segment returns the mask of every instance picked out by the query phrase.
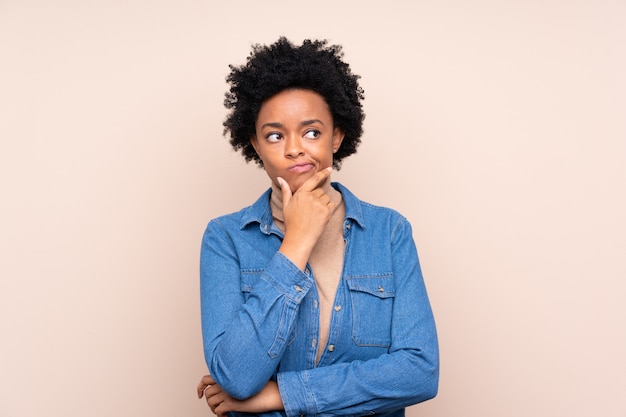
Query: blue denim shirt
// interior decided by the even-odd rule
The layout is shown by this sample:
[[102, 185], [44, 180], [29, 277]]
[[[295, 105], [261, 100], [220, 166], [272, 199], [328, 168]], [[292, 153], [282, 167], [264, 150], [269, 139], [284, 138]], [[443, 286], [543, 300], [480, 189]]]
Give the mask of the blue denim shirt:
[[308, 266], [304, 272], [278, 251], [283, 235], [273, 222], [269, 201], [271, 188], [252, 205], [236, 213], [216, 218], [210, 222], [203, 237], [201, 256], [201, 304], [203, 337], [205, 356], [211, 375], [224, 390], [236, 398], [247, 398], [258, 392], [270, 379], [277, 381], [285, 410], [264, 415], [378, 415], [403, 416], [404, 407], [435, 397], [438, 387], [439, 361], [435, 324], [423, 280], [409, 222], [396, 211], [362, 202], [340, 183], [332, 183], [343, 196], [346, 212], [343, 230], [345, 241], [344, 265], [333, 308], [327, 345], [317, 364], [316, 358], [319, 329], [319, 304], [313, 271]]

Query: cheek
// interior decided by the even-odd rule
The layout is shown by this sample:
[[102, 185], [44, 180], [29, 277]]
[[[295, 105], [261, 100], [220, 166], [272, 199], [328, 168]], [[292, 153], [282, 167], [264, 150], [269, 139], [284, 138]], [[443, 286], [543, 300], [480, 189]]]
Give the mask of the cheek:
[[318, 159], [322, 159], [327, 160], [325, 159], [331, 158], [332, 160], [333, 150], [333, 146], [332, 142], [324, 141], [324, 143], [322, 144], [318, 144], [312, 152], [316, 155]]
[[333, 148], [331, 147], [327, 148], [329, 149], [325, 149], [321, 156], [321, 158], [325, 161], [332, 161], [333, 159]]

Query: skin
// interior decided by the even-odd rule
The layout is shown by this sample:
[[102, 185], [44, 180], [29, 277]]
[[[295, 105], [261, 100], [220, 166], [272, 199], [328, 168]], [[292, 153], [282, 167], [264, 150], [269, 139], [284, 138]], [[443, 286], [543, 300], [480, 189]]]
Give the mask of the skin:
[[[249, 140], [262, 160], [264, 168], [271, 181], [280, 187], [282, 195], [285, 233], [279, 250], [303, 271], [313, 249], [333, 213], [334, 205], [329, 194], [338, 192], [330, 186], [330, 179], [333, 154], [340, 146], [344, 136], [340, 128], [336, 128], [327, 104], [323, 97], [311, 90], [289, 89], [275, 95], [264, 102], [260, 109], [255, 126], [256, 134]], [[197, 387], [198, 398], [205, 397], [208, 405], [215, 414], [221, 417], [230, 411], [249, 412], [261, 412], [285, 409], [276, 382], [270, 381], [256, 396], [243, 400], [237, 400], [221, 389], [210, 375], [204, 375]]]
[[[277, 177], [285, 179], [294, 193], [302, 184], [316, 172], [332, 165], [334, 149], [338, 149], [344, 136], [339, 128], [335, 128], [332, 116], [323, 97], [309, 90], [295, 89], [287, 89], [273, 96], [264, 102], [260, 109], [255, 126], [256, 134], [249, 140], [262, 160], [266, 173], [278, 186]], [[297, 164], [304, 164], [302, 172], [289, 168]]]
[[204, 395], [208, 405], [213, 413], [220, 417], [226, 417], [226, 413], [232, 411], [256, 413], [279, 410], [284, 410], [284, 408], [276, 382], [270, 381], [266, 385], [259, 393], [245, 400], [237, 400], [221, 389], [210, 375], [205, 375], [198, 384], [197, 389], [197, 395], [200, 400]]
[[312, 250], [330, 218], [335, 205], [330, 200], [329, 194], [336, 191], [330, 187], [330, 173], [334, 151], [339, 148], [344, 136], [343, 132], [334, 126], [333, 118], [323, 97], [309, 90], [291, 89], [282, 91], [269, 99], [261, 106], [256, 123], [256, 135], [251, 138], [251, 143], [262, 160], [265, 170], [271, 181], [281, 187], [283, 202], [283, 211], [286, 231], [280, 251], [299, 267], [304, 270]]

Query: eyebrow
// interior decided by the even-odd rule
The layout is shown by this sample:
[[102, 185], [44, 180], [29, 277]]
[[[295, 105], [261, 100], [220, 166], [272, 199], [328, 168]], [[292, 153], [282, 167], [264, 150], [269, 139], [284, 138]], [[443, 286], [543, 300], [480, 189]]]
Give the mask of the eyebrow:
[[[317, 119], [312, 119], [308, 120], [305, 120], [299, 123], [301, 127], [306, 126], [317, 123], [322, 124], [320, 125], [325, 126], [324, 124], [321, 120]], [[283, 126], [284, 125], [278, 122], [270, 122], [262, 125], [261, 128], [269, 127], [276, 128], [282, 128]]]

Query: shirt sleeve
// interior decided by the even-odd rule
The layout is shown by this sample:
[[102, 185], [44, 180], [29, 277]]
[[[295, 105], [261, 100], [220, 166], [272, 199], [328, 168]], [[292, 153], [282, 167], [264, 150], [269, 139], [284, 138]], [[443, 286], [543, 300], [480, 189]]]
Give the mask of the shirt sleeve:
[[297, 416], [303, 414], [363, 415], [393, 411], [435, 397], [438, 388], [439, 364], [438, 345], [434, 320], [423, 279], [409, 221], [401, 217], [392, 234], [392, 257], [396, 287], [396, 293], [392, 315], [392, 341], [388, 353], [372, 360], [341, 363], [301, 371], [278, 373], [278, 383], [287, 416]]
[[[261, 278], [255, 281], [255, 288], [242, 288], [241, 269], [236, 247], [232, 239], [220, 224], [219, 219], [210, 222], [203, 237], [201, 252], [200, 273], [201, 317], [205, 358], [211, 375], [222, 388], [235, 398], [244, 399], [256, 394], [270, 379], [275, 372], [293, 328], [299, 305], [312, 285], [312, 278], [301, 270], [280, 252], [276, 252], [259, 274]], [[249, 293], [244, 298], [243, 290]]]

